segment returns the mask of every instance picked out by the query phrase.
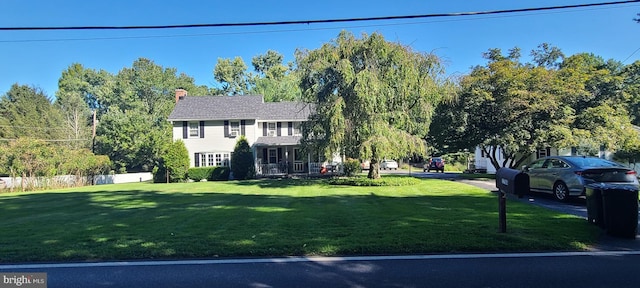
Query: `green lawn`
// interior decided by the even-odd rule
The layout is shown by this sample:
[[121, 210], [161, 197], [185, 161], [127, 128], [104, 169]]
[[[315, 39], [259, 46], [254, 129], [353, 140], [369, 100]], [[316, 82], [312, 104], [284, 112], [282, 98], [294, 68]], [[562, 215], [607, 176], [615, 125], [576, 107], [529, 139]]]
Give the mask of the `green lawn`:
[[582, 250], [595, 241], [599, 230], [582, 219], [514, 201], [508, 203], [508, 233], [498, 233], [497, 195], [478, 188], [450, 181], [423, 179], [417, 185], [394, 187], [358, 187], [329, 185], [325, 180], [261, 180], [237, 182], [214, 182], [163, 184], [140, 183], [96, 186], [41, 192], [0, 194], [0, 214], [2, 233], [0, 240], [0, 262], [200, 258], [311, 255], [374, 255], [387, 254], [567, 250]]

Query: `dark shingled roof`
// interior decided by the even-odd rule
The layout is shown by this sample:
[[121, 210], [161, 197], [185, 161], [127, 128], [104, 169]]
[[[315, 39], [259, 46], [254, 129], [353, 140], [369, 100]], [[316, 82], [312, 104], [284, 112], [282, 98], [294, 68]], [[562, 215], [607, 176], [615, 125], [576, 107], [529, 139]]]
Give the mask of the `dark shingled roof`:
[[187, 96], [178, 101], [168, 119], [170, 121], [207, 120], [235, 120], [246, 119], [269, 120], [307, 120], [310, 114], [309, 105], [301, 102], [270, 102], [264, 103], [262, 95], [244, 95], [240, 96]]

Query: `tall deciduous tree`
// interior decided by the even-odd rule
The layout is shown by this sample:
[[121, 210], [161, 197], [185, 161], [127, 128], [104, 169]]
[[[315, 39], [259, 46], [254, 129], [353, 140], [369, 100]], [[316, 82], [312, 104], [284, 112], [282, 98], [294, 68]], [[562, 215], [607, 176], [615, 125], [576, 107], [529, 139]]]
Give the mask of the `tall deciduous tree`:
[[252, 75], [248, 75], [246, 71], [247, 67], [241, 57], [236, 57], [232, 60], [223, 58], [219, 58], [213, 72], [216, 81], [222, 84], [222, 93], [229, 95], [242, 95], [247, 94], [251, 86]]
[[285, 66], [282, 61], [284, 57], [276, 51], [270, 50], [264, 54], [256, 56], [251, 60], [255, 71], [259, 74], [252, 82], [255, 84], [251, 87], [251, 93], [264, 96], [265, 101], [269, 102], [286, 101], [301, 101], [300, 80], [295, 70], [293, 70], [293, 63]]
[[207, 94], [207, 88], [202, 86], [195, 86], [193, 78], [183, 74], [177, 74], [176, 68], [164, 68], [147, 59], [142, 58], [135, 61], [131, 68], [123, 68], [114, 78], [113, 89], [105, 93], [101, 106], [107, 108], [99, 118], [96, 141], [98, 152], [109, 156], [118, 170], [149, 171], [159, 160], [165, 144], [171, 141], [171, 126], [166, 120], [174, 106], [175, 100], [175, 88], [182, 88], [195, 95], [202, 95]]
[[[476, 66], [469, 75], [462, 78], [458, 101], [444, 104], [437, 109], [447, 112], [449, 119], [455, 120], [449, 129], [450, 137], [444, 139], [454, 141], [444, 142], [458, 149], [480, 146], [489, 157], [494, 167], [520, 167], [529, 156], [537, 150], [549, 147], [564, 148], [575, 148], [580, 153], [594, 153], [604, 146], [611, 151], [637, 147], [638, 136], [632, 127], [625, 104], [627, 97], [618, 88], [623, 82], [618, 72], [622, 68], [614, 61], [605, 61], [591, 54], [579, 54], [566, 58], [556, 66], [552, 56], [540, 56], [544, 54], [562, 55], [557, 49], [543, 47], [540, 53], [532, 52], [535, 64], [523, 64], [515, 59], [502, 56], [496, 48], [485, 54], [490, 61], [484, 66]], [[439, 141], [436, 136], [443, 134], [444, 129], [432, 129], [441, 133], [431, 136], [432, 140]]]
[[380, 34], [364, 35], [360, 40], [347, 32], [341, 32], [335, 40], [314, 51], [298, 51], [297, 56], [297, 63], [301, 78], [301, 86], [304, 99], [314, 106], [314, 112], [303, 128], [304, 139], [309, 139], [303, 143], [309, 149], [320, 149], [328, 159], [334, 152], [342, 152], [348, 157], [371, 160], [370, 178], [379, 178], [379, 161], [384, 158], [396, 159], [416, 155], [424, 155], [426, 151], [424, 139], [429, 129], [434, 108], [444, 98], [447, 91], [443, 77], [444, 69], [439, 58], [432, 54], [418, 53], [401, 44], [388, 42]]

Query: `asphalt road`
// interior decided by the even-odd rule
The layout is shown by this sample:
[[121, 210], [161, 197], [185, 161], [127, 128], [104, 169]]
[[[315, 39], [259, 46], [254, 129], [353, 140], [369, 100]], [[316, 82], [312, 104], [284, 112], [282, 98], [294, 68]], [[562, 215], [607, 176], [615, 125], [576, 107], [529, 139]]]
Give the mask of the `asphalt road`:
[[490, 287], [494, 288], [547, 287], [583, 288], [588, 287], [638, 287], [640, 280], [640, 271], [637, 265], [640, 261], [640, 252], [505, 254], [482, 254], [385, 257], [250, 259], [209, 261], [137, 262], [75, 264], [53, 264], [22, 266], [0, 266], [0, 273], [47, 272], [48, 287], [124, 287], [150, 288], [171, 287]]

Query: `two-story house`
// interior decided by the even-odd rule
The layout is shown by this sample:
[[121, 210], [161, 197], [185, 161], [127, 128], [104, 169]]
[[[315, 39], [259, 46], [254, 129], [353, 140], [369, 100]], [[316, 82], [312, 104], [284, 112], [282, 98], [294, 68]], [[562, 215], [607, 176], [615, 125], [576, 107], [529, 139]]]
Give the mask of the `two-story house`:
[[301, 123], [307, 120], [311, 112], [309, 105], [301, 102], [264, 102], [263, 96], [257, 95], [222, 96], [187, 96], [186, 90], [178, 89], [176, 93], [176, 106], [168, 118], [173, 125], [173, 140], [182, 139], [190, 155], [191, 167], [229, 166], [232, 153], [239, 137], [244, 135], [253, 151], [257, 176], [263, 176], [300, 173], [319, 173], [321, 167], [316, 158], [308, 154], [303, 155], [299, 144], [302, 137]]

